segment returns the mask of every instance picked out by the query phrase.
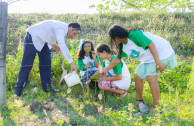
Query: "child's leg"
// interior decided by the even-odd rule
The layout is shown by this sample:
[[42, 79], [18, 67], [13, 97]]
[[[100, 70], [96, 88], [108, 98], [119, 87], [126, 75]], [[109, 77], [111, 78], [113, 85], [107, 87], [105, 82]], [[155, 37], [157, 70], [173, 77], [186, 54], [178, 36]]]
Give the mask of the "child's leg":
[[117, 87], [116, 84], [115, 84], [111, 81], [103, 81], [103, 80], [99, 78], [98, 81], [98, 86], [101, 90], [108, 91], [108, 92], [122, 94], [126, 92], [125, 90], [122, 90]]
[[[84, 75], [82, 77], [81, 75], [81, 80], [82, 84], [87, 86], [86, 83], [89, 83], [91, 82], [90, 77], [97, 71], [86, 71]], [[87, 81], [88, 81], [89, 82], [87, 82]]]
[[158, 81], [157, 81], [159, 76], [158, 75], [154, 75], [152, 76], [147, 76], [146, 78], [150, 86], [153, 98], [153, 106], [158, 106], [159, 104], [160, 91], [160, 87], [159, 86]]
[[99, 84], [98, 85], [99, 89], [109, 92], [114, 93], [122, 94], [126, 92], [127, 91], [121, 90], [117, 90], [106, 87], [104, 87]]
[[142, 97], [143, 92], [143, 88], [144, 84], [143, 86], [143, 81], [136, 73], [134, 76], [135, 81], [136, 95], [136, 100], [137, 100], [135, 104], [136, 108], [139, 104], [140, 103], [144, 101], [140, 101], [138, 100], [143, 100]]
[[83, 74], [85, 75], [81, 76], [81, 83], [84, 85], [86, 85], [87, 77], [87, 75]]

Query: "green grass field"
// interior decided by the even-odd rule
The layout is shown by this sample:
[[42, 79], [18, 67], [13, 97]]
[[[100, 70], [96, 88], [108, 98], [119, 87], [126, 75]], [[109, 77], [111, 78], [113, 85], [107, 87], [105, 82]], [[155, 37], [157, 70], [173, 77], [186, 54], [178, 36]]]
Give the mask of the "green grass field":
[[[13, 14], [9, 15], [7, 55], [6, 74], [7, 83], [6, 84], [6, 104], [2, 106], [0, 110], [0, 125], [8, 126], [21, 125], [41, 126], [45, 125], [74, 126], [78, 125], [111, 126], [113, 125], [118, 126], [150, 125], [175, 126], [179, 125], [184, 126], [190, 126], [194, 125], [194, 66], [193, 50], [194, 48], [192, 25], [193, 27], [193, 18], [192, 13], [184, 14], [180, 13], [176, 14], [156, 13], [137, 13], [133, 12], [128, 14], [119, 14], [89, 15], [59, 15], [39, 14], [23, 15]], [[67, 43], [75, 62], [77, 62], [76, 55], [78, 48], [80, 38], [88, 38], [93, 40], [95, 45], [101, 42], [108, 43], [108, 39], [106, 35], [107, 29], [113, 24], [121, 24], [129, 27], [136, 26], [140, 26], [169, 40], [174, 48], [177, 55], [178, 65], [175, 69], [166, 71], [159, 77], [159, 84], [161, 89], [160, 104], [160, 108], [163, 112], [162, 114], [154, 115], [145, 114], [139, 117], [135, 117], [134, 114], [140, 111], [134, 105], [136, 98], [136, 94], [134, 86], [130, 86], [128, 96], [123, 99], [119, 99], [118, 97], [113, 97], [110, 93], [99, 91], [94, 84], [90, 87], [90, 90], [82, 89], [80, 85], [73, 86], [70, 91], [64, 81], [60, 85], [59, 82], [61, 77], [62, 71], [60, 67], [60, 57], [56, 52], [52, 50], [52, 84], [54, 88], [62, 89], [61, 93], [54, 94], [50, 92], [48, 93], [43, 92], [41, 85], [38, 64], [38, 57], [35, 59], [32, 71], [29, 76], [29, 80], [20, 98], [13, 96], [14, 88], [16, 83], [23, 52], [23, 38], [25, 35], [25, 29], [30, 25], [46, 19], [55, 19], [66, 22], [75, 21], [81, 22], [81, 24], [84, 28], [81, 35], [74, 40], [67, 40]], [[150, 110], [152, 106], [152, 97], [149, 85], [145, 80], [143, 98]], [[138, 63], [132, 59], [126, 58], [126, 62], [132, 77], [132, 81], [134, 81], [134, 77], [135, 69]], [[64, 65], [65, 69], [70, 70], [70, 66], [65, 60]], [[101, 93], [102, 97], [98, 95]]]

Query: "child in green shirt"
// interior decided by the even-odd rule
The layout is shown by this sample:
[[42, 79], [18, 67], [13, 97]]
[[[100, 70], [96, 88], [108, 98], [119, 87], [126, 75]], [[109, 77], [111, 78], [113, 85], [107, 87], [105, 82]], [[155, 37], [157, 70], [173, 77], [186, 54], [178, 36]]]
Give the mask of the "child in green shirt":
[[93, 44], [91, 40], [82, 40], [84, 39], [81, 40], [80, 49], [77, 56], [78, 60], [78, 69], [80, 70], [81, 80], [82, 84], [88, 86], [88, 85], [90, 82], [90, 78], [97, 70], [99, 59], [95, 52], [94, 53], [94, 49]]

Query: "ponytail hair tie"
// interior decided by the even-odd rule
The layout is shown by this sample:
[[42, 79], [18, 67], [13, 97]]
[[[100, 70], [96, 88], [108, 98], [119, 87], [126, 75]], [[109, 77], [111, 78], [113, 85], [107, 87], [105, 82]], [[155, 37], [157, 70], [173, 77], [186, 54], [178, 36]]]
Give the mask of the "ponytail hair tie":
[[81, 51], [84, 41], [84, 39], [81, 39], [80, 42], [80, 46], [79, 47]]

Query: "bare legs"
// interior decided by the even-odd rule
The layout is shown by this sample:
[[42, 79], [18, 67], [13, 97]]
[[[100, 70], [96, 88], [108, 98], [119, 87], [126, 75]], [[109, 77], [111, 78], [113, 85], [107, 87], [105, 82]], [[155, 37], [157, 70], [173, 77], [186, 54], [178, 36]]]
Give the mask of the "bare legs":
[[159, 104], [160, 90], [160, 88], [157, 80], [158, 78], [158, 76], [156, 75], [154, 76], [150, 76], [146, 77], [146, 78], [148, 82], [149, 83], [153, 98], [153, 106], [158, 106]]
[[[159, 105], [160, 89], [159, 85], [157, 81], [158, 77], [159, 76], [156, 75], [152, 76], [147, 76], [146, 79], [148, 82], [149, 83], [153, 98], [153, 106], [157, 106]], [[143, 86], [143, 81], [136, 73], [134, 77], [135, 79], [136, 94], [137, 100], [142, 100], [143, 88], [144, 84]], [[135, 106], [138, 106], [140, 102], [143, 102], [141, 101], [136, 101]]]
[[108, 92], [122, 94], [126, 92], [127, 91], [121, 90], [116, 90], [106, 87], [104, 87], [98, 84], [98, 85], [100, 89]]
[[[143, 81], [136, 73], [134, 76], [135, 82], [136, 94], [136, 98], [137, 96], [136, 100], [142, 100], [143, 88], [144, 84], [143, 86]], [[137, 107], [138, 106], [140, 102], [143, 102], [141, 101], [136, 101], [135, 106]]]

